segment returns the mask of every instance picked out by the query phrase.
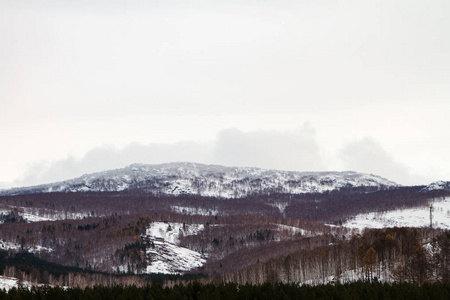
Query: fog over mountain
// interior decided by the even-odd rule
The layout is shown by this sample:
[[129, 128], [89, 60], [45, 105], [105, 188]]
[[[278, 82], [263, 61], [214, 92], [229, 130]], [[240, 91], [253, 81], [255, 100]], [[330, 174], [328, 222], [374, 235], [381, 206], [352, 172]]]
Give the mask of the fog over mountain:
[[306, 124], [296, 131], [262, 131], [244, 132], [234, 129], [224, 130], [219, 133], [215, 142], [211, 143], [182, 142], [171, 144], [148, 144], [132, 143], [122, 149], [111, 145], [95, 148], [85, 154], [82, 158], [70, 157], [66, 159], [38, 163], [30, 165], [22, 176], [9, 186], [24, 186], [55, 182], [80, 176], [83, 174], [97, 172], [104, 170], [122, 168], [127, 165], [138, 163], [145, 163], [149, 164], [179, 161], [189, 161], [210, 164], [218, 164], [228, 166], [254, 167], [295, 171], [345, 171], [349, 170], [375, 174], [385, 177], [405, 185], [419, 185], [442, 179], [441, 174], [415, 175], [410, 167], [400, 163], [381, 146], [377, 141], [368, 138], [355, 142], [349, 143], [336, 154], [331, 156], [319, 143], [314, 128]]

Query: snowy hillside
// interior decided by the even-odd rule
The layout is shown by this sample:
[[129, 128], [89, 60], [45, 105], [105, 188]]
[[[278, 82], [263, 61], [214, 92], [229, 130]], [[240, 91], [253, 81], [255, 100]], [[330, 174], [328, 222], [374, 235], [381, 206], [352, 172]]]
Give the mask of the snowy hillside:
[[399, 186], [396, 183], [375, 175], [352, 172], [303, 172], [268, 170], [256, 168], [249, 168], [227, 167], [215, 165], [207, 165], [192, 163], [170, 163], [168, 164], [152, 165], [136, 164], [120, 169], [85, 175], [78, 178], [62, 182], [31, 187], [11, 189], [0, 193], [4, 195], [12, 195], [30, 193], [65, 192], [104, 191], [142, 190], [151, 193], [159, 193], [175, 195], [186, 194], [195, 194], [206, 196], [230, 198], [262, 193], [291, 193], [295, 194], [306, 193], [319, 193], [342, 188], [363, 187], [372, 187], [378, 189], [385, 189]]
[[[375, 212], [360, 214], [349, 220], [343, 225], [350, 228], [362, 229], [367, 228], [405, 227], [425, 227], [430, 225], [430, 210], [428, 206], [421, 206], [417, 207], [399, 210], [394, 210], [383, 212]], [[433, 227], [435, 228], [450, 229], [450, 198], [446, 198], [443, 200], [438, 200], [433, 202], [433, 213], [432, 211], [433, 219]]]
[[195, 235], [204, 228], [204, 224], [191, 224], [155, 222], [147, 228], [146, 235], [143, 237], [148, 247], [146, 251], [149, 262], [147, 269], [147, 273], [179, 274], [201, 266], [206, 263], [206, 257], [200, 253], [183, 247], [179, 246], [179, 238], [182, 236]]

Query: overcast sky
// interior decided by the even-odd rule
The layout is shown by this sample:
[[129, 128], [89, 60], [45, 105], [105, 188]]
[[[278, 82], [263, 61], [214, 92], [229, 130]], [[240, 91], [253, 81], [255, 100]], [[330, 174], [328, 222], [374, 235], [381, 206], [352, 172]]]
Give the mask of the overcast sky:
[[351, 170], [377, 174], [402, 184], [427, 184], [438, 179], [450, 180], [450, 1], [361, 1], [302, 0], [298, 1], [253, 1], [29, 0], [0, 0], [0, 187], [37, 184], [66, 179], [101, 170], [123, 167], [132, 163], [155, 163], [183, 161], [304, 171]]

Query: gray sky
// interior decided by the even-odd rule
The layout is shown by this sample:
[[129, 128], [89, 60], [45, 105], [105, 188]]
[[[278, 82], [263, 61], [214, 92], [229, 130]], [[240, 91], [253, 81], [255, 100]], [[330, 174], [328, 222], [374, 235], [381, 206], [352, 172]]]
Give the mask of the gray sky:
[[403, 184], [425, 184], [438, 179], [450, 180], [450, 17], [450, 2], [444, 1], [144, 1], [0, 0], [0, 187], [34, 184], [66, 179], [91, 172], [120, 167], [136, 162], [153, 163], [185, 161], [306, 171], [335, 170], [353, 170], [377, 174]]

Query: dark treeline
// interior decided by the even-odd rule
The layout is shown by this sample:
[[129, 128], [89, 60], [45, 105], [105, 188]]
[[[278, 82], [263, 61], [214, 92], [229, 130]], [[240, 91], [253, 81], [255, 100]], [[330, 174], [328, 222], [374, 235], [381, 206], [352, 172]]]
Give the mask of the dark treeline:
[[98, 285], [108, 286], [119, 285], [133, 285], [142, 287], [151, 283], [155, 283], [167, 285], [173, 285], [177, 282], [185, 282], [205, 277], [201, 274], [174, 275], [168, 274], [144, 274], [140, 275], [130, 274], [114, 274], [61, 265], [46, 261], [39, 258], [30, 253], [9, 253], [0, 249], [0, 275], [17, 278], [20, 284], [25, 281], [34, 285], [70, 286], [83, 288]]
[[260, 285], [239, 285], [232, 283], [215, 285], [211, 284], [201, 284], [196, 282], [185, 285], [177, 285], [170, 288], [164, 288], [160, 285], [149, 285], [141, 288], [134, 286], [115, 286], [109, 287], [97, 286], [85, 289], [75, 288], [64, 289], [59, 287], [34, 287], [30, 289], [22, 288], [14, 288], [8, 291], [0, 291], [0, 299], [106, 299], [110, 300], [119, 299], [196, 299], [200, 300], [221, 299], [328, 299], [362, 299], [366, 300], [377, 299], [407, 299], [411, 300], [420, 299], [446, 300], [450, 298], [450, 284], [439, 283], [417, 285], [405, 283], [395, 284], [384, 284], [376, 282], [357, 282], [349, 284], [339, 285], [300, 286], [292, 284], [275, 284], [267, 283]]

